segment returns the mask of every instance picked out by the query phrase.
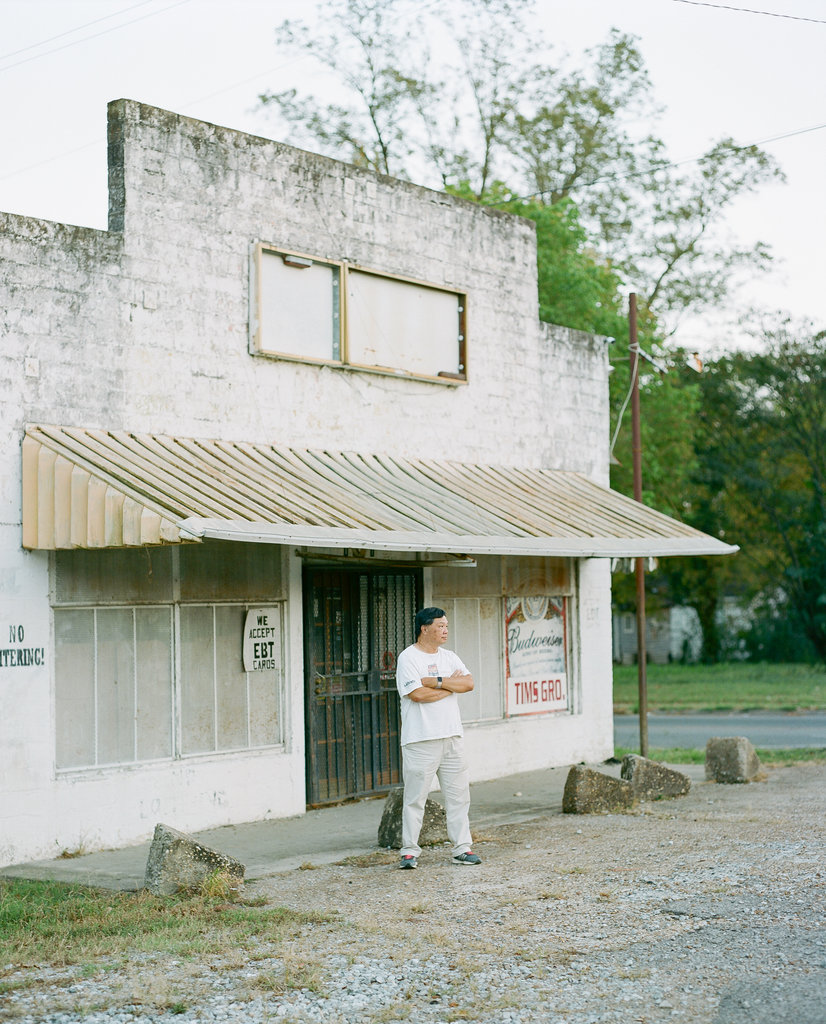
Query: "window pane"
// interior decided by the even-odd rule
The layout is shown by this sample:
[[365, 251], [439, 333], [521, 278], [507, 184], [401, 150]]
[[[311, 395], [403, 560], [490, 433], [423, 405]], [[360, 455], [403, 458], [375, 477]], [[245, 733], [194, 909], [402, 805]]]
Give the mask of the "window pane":
[[172, 611], [170, 607], [136, 609], [137, 659], [137, 760], [148, 760], [173, 756], [172, 713]]
[[281, 253], [263, 250], [261, 254], [261, 267], [259, 285], [260, 304], [259, 351], [327, 361], [340, 359], [338, 337], [339, 311], [338, 289], [339, 281], [339, 267], [314, 262], [309, 266], [289, 266]]
[[479, 665], [480, 672], [485, 675], [484, 684], [479, 686], [479, 719], [490, 719], [502, 717], [503, 711], [503, 699], [502, 684], [504, 675], [503, 648], [502, 601], [497, 598], [482, 598], [478, 603], [479, 642], [480, 646]]
[[250, 715], [250, 745], [254, 747], [259, 746], [273, 745], [284, 741], [281, 733], [279, 707], [279, 698], [282, 682], [282, 675], [280, 671], [265, 670], [249, 673]]
[[214, 720], [214, 659], [213, 608], [200, 606], [182, 606], [180, 610], [181, 680], [180, 692], [181, 706], [182, 753], [187, 754], [211, 751], [215, 749]]
[[185, 545], [180, 548], [181, 600], [186, 601], [271, 601], [275, 598], [283, 598], [281, 575], [281, 549], [278, 545], [212, 541], [206, 541], [200, 544]]
[[132, 609], [98, 609], [96, 613], [97, 621], [97, 634], [98, 764], [131, 762], [135, 760], [135, 659]]
[[55, 636], [56, 738], [56, 765], [58, 770], [95, 764], [94, 728], [94, 614], [92, 610], [54, 610]]
[[488, 720], [503, 717], [503, 682], [504, 674], [502, 648], [501, 600], [497, 598], [468, 598], [446, 599], [434, 598], [434, 603], [445, 609], [449, 623], [448, 647], [457, 653], [474, 677], [474, 690], [460, 697], [460, 707], [463, 722]]
[[372, 274], [351, 270], [348, 274], [347, 315], [348, 363], [400, 369], [413, 373], [434, 376], [442, 372], [456, 374], [465, 372], [460, 364], [460, 296], [455, 293]]
[[146, 547], [138, 549], [95, 549], [60, 550], [55, 552], [55, 598], [57, 604], [82, 603], [88, 605], [150, 603], [170, 602], [172, 598], [172, 549], [160, 547]]
[[247, 675], [243, 669], [242, 648], [245, 609], [237, 607], [216, 607], [215, 611], [216, 655], [217, 746], [220, 751], [248, 747], [247, 706]]

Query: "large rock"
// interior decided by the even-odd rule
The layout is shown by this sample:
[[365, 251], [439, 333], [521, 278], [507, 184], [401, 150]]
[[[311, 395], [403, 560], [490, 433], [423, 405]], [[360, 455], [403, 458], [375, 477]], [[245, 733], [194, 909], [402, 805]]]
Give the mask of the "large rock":
[[[386, 799], [378, 832], [378, 846], [401, 849], [402, 845], [402, 828], [403, 788], [396, 788], [389, 793]], [[422, 826], [418, 842], [420, 846], [435, 845], [448, 840], [445, 809], [435, 801], [427, 798], [425, 806]]]
[[750, 741], [745, 737], [713, 737], [707, 741], [705, 759], [705, 775], [707, 780], [722, 783], [745, 783], [765, 778], [763, 767]]
[[632, 784], [581, 765], [575, 765], [569, 771], [564, 788], [562, 808], [563, 812], [580, 814], [595, 813], [604, 813], [631, 808], [638, 802]]
[[156, 826], [147, 862], [145, 877], [145, 888], [157, 895], [170, 895], [180, 890], [197, 888], [215, 873], [221, 873], [231, 888], [240, 888], [244, 880], [245, 866], [236, 860], [202, 845], [189, 836], [159, 822]]
[[621, 778], [630, 783], [637, 797], [641, 800], [652, 800], [677, 797], [686, 795], [690, 791], [691, 781], [685, 774], [669, 768], [663, 764], [635, 754], [629, 754], [624, 757], [621, 764]]

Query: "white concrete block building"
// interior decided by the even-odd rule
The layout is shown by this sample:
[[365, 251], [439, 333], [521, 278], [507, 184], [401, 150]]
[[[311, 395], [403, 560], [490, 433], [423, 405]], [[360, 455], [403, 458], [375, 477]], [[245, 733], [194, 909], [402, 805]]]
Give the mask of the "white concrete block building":
[[608, 756], [612, 753], [610, 557], [726, 551], [721, 544], [608, 490], [607, 349], [601, 339], [538, 323], [534, 227], [528, 221], [265, 140], [122, 99], [109, 109], [109, 228], [106, 232], [0, 213], [0, 438], [0, 865], [143, 841], [160, 819], [185, 831], [302, 813], [306, 807], [385, 790], [399, 782], [398, 705], [394, 687], [395, 654], [411, 641], [414, 608], [434, 604], [447, 610], [455, 647], [479, 683], [463, 701], [469, 759], [475, 779]]

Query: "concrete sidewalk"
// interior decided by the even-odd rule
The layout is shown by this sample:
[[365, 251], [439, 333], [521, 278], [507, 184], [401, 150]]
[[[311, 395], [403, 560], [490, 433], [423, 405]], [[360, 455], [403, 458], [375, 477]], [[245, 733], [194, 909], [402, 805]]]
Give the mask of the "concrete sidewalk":
[[[304, 816], [231, 825], [194, 834], [200, 843], [243, 862], [247, 881], [298, 868], [302, 863], [329, 863], [376, 850], [378, 828], [384, 805], [384, 798], [371, 798], [307, 812]], [[488, 782], [474, 783], [471, 788], [471, 827], [477, 833], [492, 825], [510, 824], [536, 817], [561, 814], [562, 794], [569, 767], [516, 774]], [[69, 882], [114, 889], [136, 890], [142, 887], [150, 842], [140, 845], [88, 854], [74, 858], [24, 863], [0, 869], [0, 877], [8, 877]], [[703, 778], [703, 766], [679, 766], [696, 782]], [[609, 774], [619, 776], [618, 763], [594, 766]], [[163, 822], [176, 828], [175, 820]]]

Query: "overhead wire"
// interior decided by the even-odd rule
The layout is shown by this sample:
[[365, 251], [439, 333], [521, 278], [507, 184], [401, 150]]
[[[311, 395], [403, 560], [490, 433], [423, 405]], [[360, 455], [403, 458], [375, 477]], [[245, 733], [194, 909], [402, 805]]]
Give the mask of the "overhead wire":
[[731, 5], [711, 3], [704, 0], [672, 0], [672, 2], [677, 2], [693, 6], [697, 6], [730, 11], [785, 19], [820, 24], [826, 24], [826, 20], [755, 9], [736, 7]]
[[[0, 73], [7, 71], [43, 57], [48, 56], [128, 26], [191, 2], [191, 0], [176, 0], [176, 2], [156, 10], [100, 31], [69, 42], [38, 54], [34, 54], [21, 60], [0, 68]], [[72, 33], [63, 33], [63, 35]]]
[[141, 2], [92, 20], [32, 44], [4, 54], [0, 54], [1, 61], [47, 44], [56, 40], [75, 33], [83, 29], [126, 13], [139, 7], [145, 6], [154, 0], [141, 0]]
[[[655, 171], [674, 168], [694, 163], [700, 163], [708, 159], [708, 153], [699, 156], [676, 161], [659, 161], [651, 164], [641, 170], [618, 174], [601, 176], [590, 181], [576, 184], [577, 190], [608, 182], [627, 180], [644, 176]], [[735, 146], [735, 150], [743, 150], [758, 146], [762, 146], [796, 136], [826, 129], [826, 122], [805, 128], [794, 130], [751, 143]], [[545, 194], [549, 190], [542, 190], [530, 194], [515, 196], [500, 202], [510, 202], [536, 198]], [[489, 205], [500, 205], [496, 203]]]
[[[587, 188], [607, 182], [627, 180], [643, 176], [658, 170], [664, 170], [704, 161], [708, 156], [704, 155], [671, 162], [656, 162], [641, 170], [619, 174], [602, 176], [578, 185], [578, 189]], [[93, 34], [0, 68], [0, 73], [42, 56], [46, 56], [116, 30], [190, 2], [190, 0], [177, 0], [173, 4]], [[49, 38], [0, 57], [1, 60], [81, 30], [92, 25], [146, 5], [153, 0], [141, 0], [141, 2]], [[806, 128], [794, 130], [751, 143], [735, 147], [739, 150], [763, 145], [826, 128], [825, 123]], [[97, 144], [99, 139], [6, 174], [0, 177], [3, 180], [78, 152]], [[296, 59], [232, 84], [224, 88], [189, 101], [187, 105], [216, 96], [294, 63]], [[691, 0], [671, 0], [677, 2], [756, 14], [773, 14], [768, 12]], [[508, 202], [532, 199], [544, 195], [547, 189], [523, 195], [511, 197]], [[814, 21], [826, 24], [818, 19], [799, 18], [795, 16], [794, 20]], [[501, 205], [501, 201], [490, 205]], [[431, 6], [434, 0], [425, 6]], [[785, 15], [773, 15], [781, 18]]]
[[[277, 66], [265, 70], [253, 76], [232, 83], [222, 88], [201, 96], [181, 102], [180, 107], [187, 107], [191, 105], [217, 96], [262, 77], [279, 71], [301, 60], [305, 59], [303, 55], [299, 56]], [[99, 144], [105, 141], [102, 136], [72, 149], [56, 154], [34, 163], [0, 175], [0, 181], [3, 181], [83, 151]]]

